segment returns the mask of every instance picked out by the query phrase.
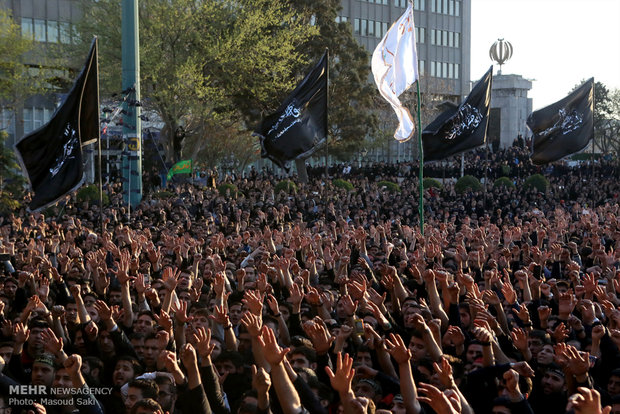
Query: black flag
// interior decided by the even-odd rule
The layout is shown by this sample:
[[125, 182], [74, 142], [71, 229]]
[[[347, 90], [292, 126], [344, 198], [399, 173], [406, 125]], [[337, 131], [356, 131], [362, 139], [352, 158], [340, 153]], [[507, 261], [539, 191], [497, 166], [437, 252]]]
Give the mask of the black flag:
[[527, 124], [533, 133], [533, 152], [531, 159], [535, 166], [552, 162], [579, 151], [585, 147], [593, 136], [594, 130], [593, 109], [594, 79], [592, 78], [562, 100], [534, 112], [528, 117]]
[[254, 134], [260, 137], [261, 145], [261, 156], [269, 159], [281, 167], [288, 170], [288, 162], [293, 160], [308, 157], [327, 141], [327, 105], [328, 59], [327, 51], [313, 69], [280, 106], [276, 112], [266, 117]]
[[46, 207], [81, 185], [83, 180], [82, 146], [97, 140], [99, 135], [99, 118], [97, 41], [95, 37], [83, 69], [64, 101], [57, 109], [48, 123], [21, 139], [15, 146], [19, 161], [29, 180], [34, 195], [29, 206], [31, 211]]
[[422, 136], [423, 141], [424, 161], [431, 161], [444, 159], [448, 157], [480, 146], [485, 143], [490, 109], [492, 77], [492, 66], [483, 77], [474, 87], [466, 99], [457, 107], [452, 107], [446, 110], [424, 129]]

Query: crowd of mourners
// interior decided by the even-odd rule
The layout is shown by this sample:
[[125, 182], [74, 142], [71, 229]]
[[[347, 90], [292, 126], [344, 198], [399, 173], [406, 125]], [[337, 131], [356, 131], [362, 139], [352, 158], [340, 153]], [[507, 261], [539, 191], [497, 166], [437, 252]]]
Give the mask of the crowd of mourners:
[[[620, 413], [620, 184], [612, 164], [584, 165], [570, 168], [561, 164], [541, 170], [528, 163], [525, 149], [511, 148], [491, 156], [476, 151], [464, 157], [469, 173], [487, 178], [486, 190], [457, 193], [452, 182], [424, 191], [424, 231], [419, 227], [416, 165], [379, 165], [348, 169], [344, 172], [356, 191], [347, 191], [331, 184], [343, 171], [335, 166], [329, 180], [317, 169], [307, 184], [298, 184], [297, 191], [275, 192], [276, 178], [263, 171], [253, 171], [245, 178], [216, 177], [205, 187], [194, 182], [174, 185], [174, 197], [160, 198], [147, 193], [138, 209], [123, 208], [120, 183], [106, 186], [111, 202], [103, 211], [102, 230], [99, 207], [69, 199], [58, 217], [20, 211], [0, 219], [0, 251], [4, 265], [0, 279], [0, 413], [255, 414], [578, 413]], [[521, 185], [534, 172], [544, 173], [551, 185], [543, 192]], [[492, 178], [509, 175], [515, 186], [492, 186]], [[382, 179], [400, 183], [400, 193], [378, 185]], [[216, 189], [223, 181], [236, 185], [223, 192]], [[435, 176], [447, 165], [438, 164]]]

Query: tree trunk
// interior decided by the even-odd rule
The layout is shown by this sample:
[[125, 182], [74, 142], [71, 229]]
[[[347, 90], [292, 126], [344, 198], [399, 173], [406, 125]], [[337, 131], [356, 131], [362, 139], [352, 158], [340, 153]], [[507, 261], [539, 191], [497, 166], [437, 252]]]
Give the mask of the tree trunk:
[[308, 176], [305, 161], [305, 159], [296, 159], [295, 162], [298, 175], [299, 182], [304, 184], [308, 183]]

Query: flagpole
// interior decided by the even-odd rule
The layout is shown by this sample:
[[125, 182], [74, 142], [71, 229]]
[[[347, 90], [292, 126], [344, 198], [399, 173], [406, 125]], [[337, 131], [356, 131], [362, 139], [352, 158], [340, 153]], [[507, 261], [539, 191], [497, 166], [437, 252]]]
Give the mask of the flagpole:
[[326, 121], [325, 130], [326, 133], [325, 138], [325, 176], [326, 184], [329, 176], [328, 165], [328, 141], [329, 129], [328, 125], [329, 125], [328, 121], [329, 105], [329, 49], [330, 48], [326, 47], [326, 57], [327, 61], [326, 68], [327, 88], [326, 93], [326, 102], [327, 100], [326, 108], [325, 123]]
[[[100, 111], [98, 110], [97, 114], [98, 120], [97, 124], [98, 126], [97, 130], [98, 132], [97, 143], [98, 141], [98, 158], [99, 180], [99, 209], [100, 223], [101, 235], [103, 238], [104, 229], [103, 208], [104, 210], [103, 201], [102, 171], [102, 158], [101, 135], [101, 128]], [[95, 73], [99, 74], [98, 57], [98, 38], [99, 37], [95, 36], [95, 61], [97, 72]], [[99, 103], [100, 92], [99, 77], [97, 76], [97, 108], [99, 108], [100, 102]]]
[[483, 208], [486, 212], [487, 191], [488, 179], [488, 171], [489, 167], [488, 160], [489, 150], [488, 139], [485, 139], [486, 144], [485, 147], [485, 163], [484, 180], [483, 207]]
[[418, 208], [419, 212], [419, 216], [420, 230], [423, 237], [424, 235], [424, 207], [423, 205], [424, 201], [423, 196], [424, 192], [423, 183], [423, 170], [424, 158], [422, 141], [421, 120], [421, 99], [420, 95], [419, 78], [416, 82], [417, 90], [417, 107], [418, 129], [418, 138], [419, 160], [419, 206]]
[[[592, 140], [591, 161], [591, 173], [593, 178], [595, 177], [594, 172], [595, 172], [594, 165], [594, 152], [595, 140], [595, 136], [593, 133]], [[594, 114], [595, 102], [595, 83], [593, 80], [592, 89], [592, 95], [593, 101], [592, 108]]]

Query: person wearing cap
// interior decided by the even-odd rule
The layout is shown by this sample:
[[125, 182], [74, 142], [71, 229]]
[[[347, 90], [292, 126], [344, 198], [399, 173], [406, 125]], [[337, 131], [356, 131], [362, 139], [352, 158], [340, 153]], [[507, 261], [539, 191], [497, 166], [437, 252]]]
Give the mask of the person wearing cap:
[[31, 385], [43, 385], [48, 387], [51, 386], [54, 379], [56, 369], [55, 368], [55, 359], [54, 355], [46, 353], [40, 353], [35, 359], [32, 365], [32, 378]]

